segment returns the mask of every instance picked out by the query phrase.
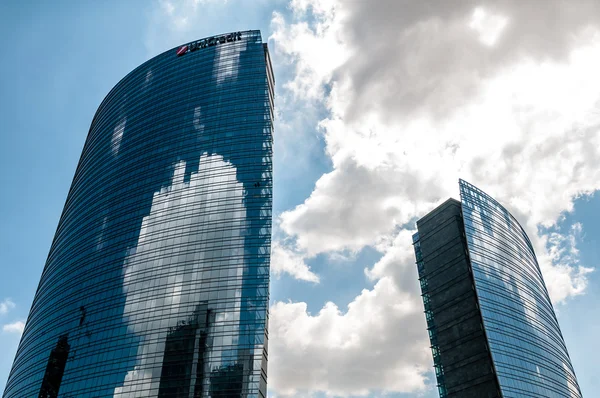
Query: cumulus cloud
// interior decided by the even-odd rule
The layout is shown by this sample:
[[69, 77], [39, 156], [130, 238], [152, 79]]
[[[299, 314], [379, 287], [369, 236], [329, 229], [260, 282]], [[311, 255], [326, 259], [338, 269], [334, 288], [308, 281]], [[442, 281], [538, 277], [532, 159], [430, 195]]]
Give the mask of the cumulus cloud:
[[278, 276], [283, 273], [287, 273], [297, 279], [315, 283], [319, 283], [319, 277], [311, 271], [309, 266], [305, 262], [303, 255], [292, 249], [276, 241], [272, 243], [271, 254], [271, 271], [273, 275]]
[[25, 326], [25, 323], [22, 321], [17, 321], [15, 322], [3, 325], [3, 331], [9, 333], [15, 333], [22, 334]]
[[[382, 254], [382, 258], [363, 272], [376, 286], [359, 294], [344, 313], [331, 302], [313, 316], [304, 303], [276, 303], [271, 310], [270, 386], [279, 394], [301, 396], [306, 390], [321, 391], [333, 396], [367, 395], [370, 391], [415, 392], [423, 388], [429, 356], [411, 241], [413, 222], [450, 196], [458, 199], [458, 177], [466, 179], [496, 198], [516, 216], [531, 238], [553, 301], [558, 303], [585, 291], [590, 268], [579, 263], [576, 246], [581, 225], [566, 233], [548, 232], [566, 212], [572, 211], [574, 199], [600, 189], [600, 74], [600, 2], [583, 0], [567, 6], [560, 0], [545, 2], [543, 9], [521, 1], [474, 2], [404, 1], [351, 2], [331, 0], [291, 0], [292, 17], [274, 14], [272, 38], [276, 55], [291, 62], [295, 72], [291, 80], [283, 83], [287, 97], [324, 106], [328, 113], [314, 123], [323, 138], [333, 168], [319, 178], [306, 201], [280, 215], [280, 227], [307, 256], [373, 247]], [[414, 310], [386, 319], [368, 316], [403, 303]], [[378, 361], [368, 361], [374, 348], [379, 354]]]
[[[297, 19], [297, 23], [287, 24], [282, 14], [278, 12], [274, 13], [272, 21], [273, 33], [270, 38], [276, 45], [284, 50], [279, 54], [295, 64], [296, 70], [294, 78], [284, 83], [284, 87], [288, 89], [298, 97], [316, 99], [322, 98], [324, 93], [321, 83], [329, 80], [332, 76], [334, 70], [345, 62], [349, 56], [347, 49], [342, 44], [340, 35], [344, 18], [342, 14], [343, 10], [336, 7], [336, 1], [328, 0], [319, 1], [307, 0], [291, 0], [290, 5], [293, 14]], [[305, 19], [310, 17], [309, 12], [316, 17], [314, 26], [309, 26]]]
[[477, 7], [473, 12], [469, 27], [478, 33], [480, 42], [488, 46], [493, 46], [506, 26], [508, 21], [505, 17], [488, 13], [483, 7]]
[[271, 307], [269, 375], [271, 388], [280, 396], [301, 397], [309, 391], [321, 391], [333, 396], [366, 395], [372, 390], [412, 392], [424, 389], [425, 375], [430, 365], [430, 354], [427, 342], [427, 335], [422, 332], [426, 327], [419, 298], [401, 291], [388, 277], [378, 281], [372, 290], [363, 290], [343, 313], [334, 303], [329, 302], [315, 315], [309, 314], [305, 303], [276, 303]]
[[376, 284], [372, 289], [364, 289], [348, 306], [344, 313], [334, 302], [329, 302], [315, 315], [310, 314], [304, 302], [277, 302], [270, 309], [270, 388], [280, 396], [309, 396], [318, 390], [332, 396], [365, 396], [376, 390], [383, 392], [413, 392], [424, 391], [431, 366], [431, 357], [425, 323], [412, 245], [412, 231], [402, 230], [395, 235], [378, 241], [374, 246], [384, 254], [380, 260], [370, 268], [365, 269], [366, 276]]
[[[360, 2], [320, 2], [316, 0], [300, 2], [316, 10], [312, 26], [300, 18], [306, 13], [302, 7], [292, 22], [285, 26], [286, 39], [278, 49], [298, 58], [295, 96], [309, 68], [315, 83], [330, 87], [325, 103], [331, 113], [319, 123], [334, 169], [320, 178], [307, 201], [281, 216], [283, 231], [297, 238], [298, 245], [312, 255], [332, 250], [357, 249], [374, 243], [409, 221], [420, 216], [449, 196], [457, 196], [457, 180], [460, 176], [476, 184], [508, 206], [535, 235], [537, 225], [552, 226], [563, 211], [571, 211], [575, 197], [591, 193], [600, 187], [600, 172], [595, 165], [600, 161], [599, 94], [600, 40], [592, 18], [584, 12], [562, 14], [560, 2], [550, 2], [543, 12], [545, 18], [557, 17], [558, 32], [538, 18], [530, 22], [531, 10], [520, 2], [498, 2], [487, 8], [467, 2], [457, 5], [405, 4], [383, 1], [373, 5]], [[305, 48], [286, 44], [294, 41], [294, 31], [302, 42], [307, 33], [316, 38], [334, 36], [347, 51], [344, 63], [327, 73]], [[496, 34], [494, 46], [483, 45], [473, 31], [473, 14], [482, 18], [500, 18], [507, 21]], [[569, 276], [570, 265], [552, 269], [552, 262], [544, 262], [544, 272], [564, 271], [571, 282], [570, 289], [553, 289], [556, 302], [579, 291], [577, 280]], [[582, 1], [582, 11], [596, 9], [595, 3]], [[553, 46], [534, 38], [543, 34], [554, 41]], [[319, 11], [328, 7], [334, 11]]]
[[0, 315], [3, 315], [8, 313], [11, 309], [15, 308], [15, 304], [10, 298], [6, 298], [1, 302], [0, 303]]
[[563, 300], [567, 297], [582, 294], [585, 290], [588, 284], [587, 275], [593, 271], [593, 268], [584, 266], [580, 264], [579, 253], [577, 246], [577, 242], [581, 239], [583, 232], [583, 225], [580, 223], [573, 223], [566, 234], [555, 232], [551, 232], [539, 239], [538, 245], [544, 244], [548, 251], [546, 254], [540, 247], [537, 252], [542, 252], [546, 263], [550, 263], [554, 266], [544, 268], [544, 276], [552, 297], [556, 300]]
[[[281, 229], [291, 235], [296, 235], [299, 246], [311, 255], [323, 252], [347, 249], [357, 250], [366, 245], [373, 245], [381, 235], [391, 233], [395, 226], [408, 222], [415, 213], [425, 211], [431, 201], [436, 201], [442, 193], [436, 188], [437, 182], [435, 178], [431, 180], [432, 188], [430, 192], [426, 191], [427, 184], [418, 184], [418, 175], [412, 174], [392, 164], [382, 164], [372, 167], [358, 162], [352, 158], [346, 158], [331, 172], [323, 175], [317, 182], [314, 190], [308, 199], [296, 208], [281, 215]], [[428, 200], [421, 203], [418, 197], [426, 197]]]
[[368, 279], [374, 281], [389, 277], [394, 281], [401, 291], [409, 293], [416, 297], [421, 294], [419, 285], [414, 252], [412, 244], [412, 235], [417, 231], [413, 230], [403, 229], [397, 235], [379, 242], [377, 246], [380, 251], [384, 253], [382, 257], [370, 268], [365, 268], [364, 272]]

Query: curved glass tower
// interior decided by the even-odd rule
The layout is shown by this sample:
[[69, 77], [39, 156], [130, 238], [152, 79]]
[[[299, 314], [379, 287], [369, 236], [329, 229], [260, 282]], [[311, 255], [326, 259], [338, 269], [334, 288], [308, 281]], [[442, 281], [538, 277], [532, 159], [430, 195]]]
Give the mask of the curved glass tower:
[[474, 280], [490, 351], [501, 389], [504, 397], [582, 397], [575, 375], [531, 242], [515, 218], [493, 198], [469, 183], [460, 179], [460, 191], [465, 231]]
[[460, 180], [461, 203], [451, 198], [417, 222], [418, 232], [413, 238], [440, 397], [497, 397], [512, 398], [525, 397], [578, 398], [582, 396], [531, 242], [515, 218], [494, 199], [469, 183]]
[[115, 86], [101, 104], [93, 120], [46, 263], [4, 393], [3, 397], [266, 397], [267, 337], [272, 191], [273, 75], [268, 51], [258, 31], [244, 31], [207, 38], [168, 51], [139, 66]]

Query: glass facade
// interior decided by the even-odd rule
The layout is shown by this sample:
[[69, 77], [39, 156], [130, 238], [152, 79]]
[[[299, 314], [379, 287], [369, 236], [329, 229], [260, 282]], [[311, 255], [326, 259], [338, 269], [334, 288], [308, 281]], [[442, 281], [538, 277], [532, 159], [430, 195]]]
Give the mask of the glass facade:
[[266, 397], [267, 337], [272, 197], [273, 76], [268, 51], [258, 31], [247, 31], [210, 38], [170, 50], [140, 65], [113, 88], [101, 104], [93, 120], [46, 263], [4, 393], [3, 397]]
[[503, 397], [570, 397], [577, 398], [582, 396], [575, 375], [532, 245], [523, 229], [512, 215], [494, 199], [469, 183], [460, 180], [460, 190], [463, 219], [470, 260], [481, 313], [495, 369]]

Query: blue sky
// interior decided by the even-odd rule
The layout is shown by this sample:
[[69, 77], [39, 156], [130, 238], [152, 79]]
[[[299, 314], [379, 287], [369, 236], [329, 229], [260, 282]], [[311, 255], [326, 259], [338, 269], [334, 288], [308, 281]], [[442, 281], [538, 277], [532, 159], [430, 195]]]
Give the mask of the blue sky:
[[600, 277], [598, 273], [600, 229], [600, 151], [600, 25], [598, 4], [582, 0], [565, 12], [558, 0], [548, 0], [543, 11], [510, 2], [436, 2], [433, 8], [422, 2], [380, 1], [375, 4], [331, 0], [183, 1], [74, 2], [4, 2], [0, 4], [0, 41], [5, 52], [0, 67], [0, 179], [3, 189], [0, 202], [0, 391], [4, 388], [20, 335], [18, 322], [25, 321], [92, 117], [103, 97], [123, 76], [150, 57], [179, 44], [217, 33], [259, 28], [269, 43], [276, 73], [277, 113], [275, 143], [275, 210], [269, 379], [271, 396], [348, 396], [433, 397], [431, 362], [410, 243], [414, 221], [449, 196], [458, 197], [458, 176], [467, 179], [501, 201], [523, 223], [535, 246], [583, 393], [587, 396], [600, 389], [595, 371], [600, 323], [595, 311], [600, 302]]

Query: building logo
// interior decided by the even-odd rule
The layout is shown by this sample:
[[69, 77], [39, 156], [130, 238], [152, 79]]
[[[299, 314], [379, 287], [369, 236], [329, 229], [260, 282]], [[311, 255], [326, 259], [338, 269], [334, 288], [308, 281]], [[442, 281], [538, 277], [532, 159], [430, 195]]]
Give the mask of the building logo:
[[224, 35], [211, 37], [187, 44], [178, 48], [176, 54], [177, 56], [181, 56], [189, 52], [224, 43], [237, 41], [242, 39], [242, 32], [236, 32]]
[[188, 46], [186, 45], [181, 47], [177, 50], [177, 56], [180, 56], [184, 54], [188, 51]]

